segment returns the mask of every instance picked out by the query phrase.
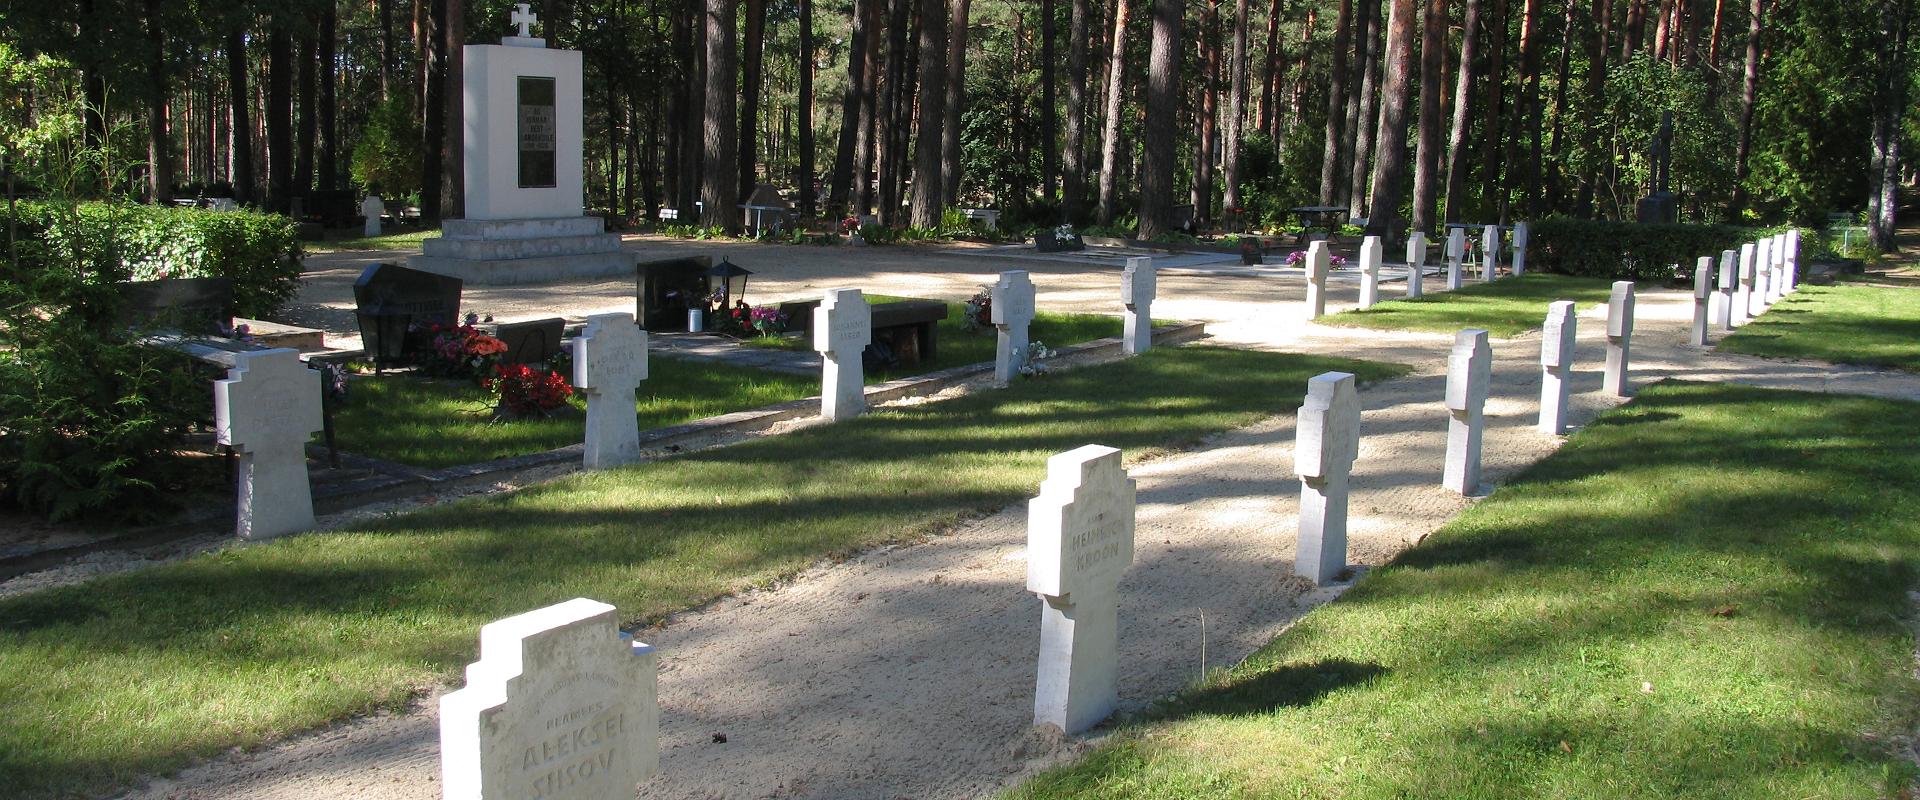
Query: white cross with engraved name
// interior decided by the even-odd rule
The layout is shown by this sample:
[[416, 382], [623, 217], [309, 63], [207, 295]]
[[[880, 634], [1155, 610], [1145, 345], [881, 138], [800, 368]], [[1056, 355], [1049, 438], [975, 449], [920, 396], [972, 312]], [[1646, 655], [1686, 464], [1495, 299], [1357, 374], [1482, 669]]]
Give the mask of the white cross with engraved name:
[[1002, 273], [991, 291], [990, 317], [998, 332], [997, 339], [995, 380], [998, 385], [1007, 385], [1026, 362], [1029, 348], [1029, 326], [1035, 315], [1035, 290], [1027, 271], [1010, 271]]
[[588, 407], [584, 443], [583, 465], [588, 469], [608, 468], [635, 461], [639, 455], [639, 442], [634, 390], [648, 377], [647, 332], [637, 327], [631, 314], [622, 312], [590, 316], [582, 335], [573, 341], [574, 385], [586, 392]]
[[1136, 355], [1150, 349], [1152, 342], [1152, 324], [1151, 305], [1156, 297], [1157, 287], [1156, 270], [1150, 257], [1136, 257], [1127, 259], [1122, 276], [1122, 300], [1125, 310], [1123, 321], [1123, 354]]
[[1052, 456], [1039, 496], [1029, 500], [1027, 587], [1044, 601], [1035, 704], [1035, 724], [1053, 723], [1070, 735], [1091, 727], [1110, 715], [1117, 704], [1118, 646], [1118, 582], [1134, 559], [1136, 486], [1123, 467], [1121, 450], [1099, 445], [1088, 445]]
[[311, 436], [323, 427], [321, 374], [300, 364], [298, 350], [282, 348], [263, 351], [237, 353], [228, 378], [214, 382], [214, 404], [217, 442], [234, 447], [239, 454], [237, 534], [242, 539], [264, 539], [304, 530], [315, 524], [304, 446]]
[[538, 22], [537, 15], [531, 12], [529, 3], [516, 4], [515, 10], [510, 14], [510, 24], [518, 26], [519, 30], [517, 36], [524, 38], [531, 37], [531, 27]]
[[863, 353], [872, 340], [871, 307], [859, 289], [833, 289], [826, 292], [821, 305], [813, 310], [814, 349], [822, 354], [822, 416], [832, 422], [857, 416], [865, 410], [863, 367]]
[[1362, 414], [1354, 374], [1329, 371], [1310, 379], [1306, 399], [1297, 416], [1295, 463], [1301, 482], [1300, 517], [1295, 572], [1321, 586], [1337, 578], [1346, 568], [1349, 476], [1357, 456]]

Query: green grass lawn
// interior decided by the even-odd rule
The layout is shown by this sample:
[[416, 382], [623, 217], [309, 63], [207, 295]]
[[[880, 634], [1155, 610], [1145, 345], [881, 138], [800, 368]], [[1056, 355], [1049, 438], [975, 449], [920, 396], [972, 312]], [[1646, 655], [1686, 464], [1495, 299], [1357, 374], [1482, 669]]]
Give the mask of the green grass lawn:
[[1124, 448], [1130, 457], [1192, 444], [1210, 433], [1293, 411], [1309, 377], [1334, 368], [1374, 380], [1404, 372], [1398, 366], [1323, 357], [1187, 347], [1159, 348], [1132, 359], [1017, 382], [1009, 389], [869, 414], [854, 420], [617, 470], [575, 475], [506, 495], [479, 498], [367, 524], [226, 551], [0, 601], [0, 783], [11, 797], [88, 796], [187, 761], [404, 701], [427, 686], [453, 679], [474, 654], [477, 631], [485, 622], [579, 596], [615, 603], [626, 620], [647, 621], [734, 590], [790, 575], [828, 555], [926, 535], [961, 518], [1002, 508], [1035, 493], [1049, 455], [1093, 442]]
[[1920, 372], [1920, 289], [1841, 284], [1830, 286], [1805, 286], [1720, 343], [1719, 349], [1729, 352], [1891, 368]]
[[1915, 772], [1893, 752], [1887, 736], [1910, 735], [1919, 720], [1910, 591], [1920, 574], [1920, 405], [1883, 400], [1665, 382], [1571, 438], [1565, 447], [1231, 669], [1149, 712], [1078, 763], [1043, 774], [1010, 794], [1018, 798], [1430, 797], [1435, 798], [1864, 798], [1893, 796]]
[[[576, 394], [569, 409], [549, 418], [491, 422], [491, 395], [469, 381], [423, 379], [399, 375], [357, 378], [352, 382], [347, 406], [336, 413], [336, 438], [343, 451], [430, 469], [545, 451], [581, 442], [584, 435], [584, 396]], [[818, 395], [819, 379], [716, 363], [656, 357], [649, 360], [649, 378], [639, 386], [637, 409], [641, 431], [713, 416]]]
[[351, 251], [419, 250], [423, 239], [441, 236], [440, 230], [436, 228], [385, 234], [375, 237], [358, 236], [302, 243], [304, 250], [313, 253], [325, 253]]
[[[948, 302], [948, 316], [937, 324], [938, 355], [913, 367], [879, 371], [866, 375], [867, 383], [876, 383], [952, 367], [994, 361], [997, 337], [991, 328], [969, 332], [963, 324], [965, 303]], [[1102, 338], [1119, 336], [1123, 331], [1123, 320], [1118, 316], [1040, 311], [1036, 313], [1029, 330], [1030, 341], [1040, 342], [1054, 349]], [[803, 351], [810, 350], [813, 342], [802, 337], [789, 336], [748, 339], [746, 345]], [[917, 298], [867, 295], [868, 302], [876, 304]]]
[[1541, 328], [1549, 305], [1556, 300], [1573, 300], [1580, 308], [1609, 301], [1612, 282], [1606, 279], [1582, 278], [1542, 273], [1531, 273], [1490, 283], [1469, 283], [1459, 290], [1428, 293], [1419, 298], [1386, 300], [1367, 310], [1351, 310], [1321, 318], [1319, 322], [1329, 325], [1378, 329], [1453, 332], [1465, 328], [1483, 328], [1496, 337], [1509, 337]]

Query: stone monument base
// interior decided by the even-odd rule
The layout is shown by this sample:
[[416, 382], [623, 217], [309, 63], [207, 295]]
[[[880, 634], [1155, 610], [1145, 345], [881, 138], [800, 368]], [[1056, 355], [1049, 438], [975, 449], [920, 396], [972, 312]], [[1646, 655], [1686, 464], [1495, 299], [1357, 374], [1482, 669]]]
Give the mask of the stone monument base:
[[408, 258], [407, 267], [460, 278], [470, 285], [504, 285], [536, 283], [570, 279], [633, 275], [638, 256], [622, 249], [620, 235], [605, 232], [600, 217], [498, 220], [449, 219], [442, 223], [443, 236], [422, 241], [422, 254]]

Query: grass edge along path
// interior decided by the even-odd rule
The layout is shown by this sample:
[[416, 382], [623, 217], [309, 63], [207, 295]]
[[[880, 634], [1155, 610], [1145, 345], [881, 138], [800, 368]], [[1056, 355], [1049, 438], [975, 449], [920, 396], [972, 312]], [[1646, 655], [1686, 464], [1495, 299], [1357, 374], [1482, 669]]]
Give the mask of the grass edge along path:
[[247, 746], [379, 708], [396, 708], [425, 688], [452, 679], [473, 656], [478, 628], [488, 621], [582, 595], [614, 603], [628, 621], [648, 621], [746, 587], [793, 575], [824, 557], [924, 536], [969, 516], [996, 511], [1033, 494], [1051, 454], [1094, 442], [1120, 447], [1135, 459], [1278, 414], [1292, 414], [1309, 377], [1334, 368], [1372, 381], [1405, 373], [1399, 365], [1190, 345], [1018, 382], [1012, 388], [872, 413], [853, 420], [616, 470], [574, 475], [505, 495], [469, 500], [343, 530], [302, 535], [0, 601], [0, 773], [0, 781], [19, 797], [85, 796], [237, 746]]
[[1575, 277], [1544, 273], [1529, 273], [1488, 283], [1469, 283], [1457, 290], [1432, 292], [1413, 299], [1398, 297], [1380, 302], [1368, 310], [1352, 309], [1319, 318], [1318, 323], [1343, 327], [1452, 333], [1464, 328], [1482, 328], [1497, 338], [1508, 338], [1542, 327], [1548, 305], [1557, 300], [1572, 300], [1581, 308], [1608, 301], [1612, 282], [1608, 279]]
[[1804, 285], [1754, 320], [1719, 342], [1719, 351], [1765, 357], [1809, 360], [1920, 372], [1920, 291], [1912, 288], [1858, 285], [1844, 282], [1833, 286]]
[[1898, 401], [1667, 381], [1570, 438], [1564, 447], [1233, 667], [1144, 713], [1078, 762], [1049, 771], [1006, 793], [1009, 798], [1288, 797], [1822, 798], [1895, 796], [1916, 773], [1894, 750], [1920, 719], [1909, 592], [1920, 578], [1920, 425], [1920, 405]]

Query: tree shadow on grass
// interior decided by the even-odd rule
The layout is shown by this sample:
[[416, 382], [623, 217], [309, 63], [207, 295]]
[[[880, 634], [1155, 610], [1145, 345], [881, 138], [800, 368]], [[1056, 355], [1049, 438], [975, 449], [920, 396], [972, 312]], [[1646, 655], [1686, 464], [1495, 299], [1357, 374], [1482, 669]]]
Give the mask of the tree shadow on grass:
[[1267, 713], [1285, 707], [1297, 707], [1309, 705], [1326, 695], [1342, 689], [1370, 684], [1385, 677], [1389, 671], [1379, 664], [1335, 658], [1307, 663], [1290, 664], [1262, 671], [1252, 676], [1206, 687], [1182, 696], [1178, 704], [1156, 717], [1171, 720], [1202, 715], [1230, 716]]

